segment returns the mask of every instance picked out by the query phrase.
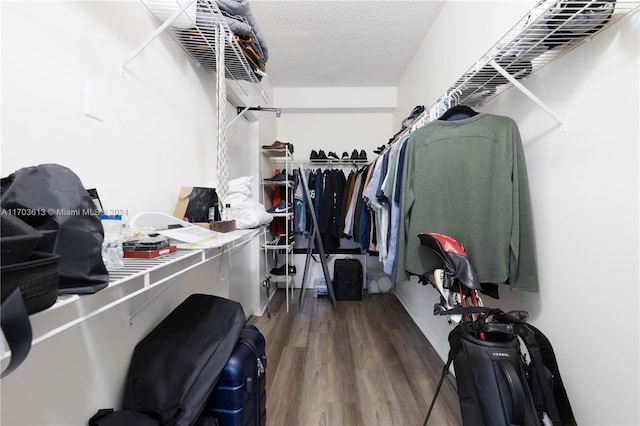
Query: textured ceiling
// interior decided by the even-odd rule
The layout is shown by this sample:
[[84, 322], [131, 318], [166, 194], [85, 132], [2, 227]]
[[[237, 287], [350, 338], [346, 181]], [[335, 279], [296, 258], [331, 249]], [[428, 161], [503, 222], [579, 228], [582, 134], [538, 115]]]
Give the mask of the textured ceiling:
[[251, 7], [256, 20], [266, 39], [269, 51], [269, 60], [265, 68], [273, 87], [369, 87], [396, 86], [403, 73], [442, 7], [443, 1], [422, 0], [406, 1], [386, 0], [356, 1], [289, 0], [251, 0]]

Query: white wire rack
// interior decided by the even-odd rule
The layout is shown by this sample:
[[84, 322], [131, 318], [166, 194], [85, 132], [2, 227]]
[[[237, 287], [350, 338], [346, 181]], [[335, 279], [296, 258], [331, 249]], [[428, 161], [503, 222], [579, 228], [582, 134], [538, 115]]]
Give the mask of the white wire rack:
[[229, 173], [226, 130], [236, 119], [227, 124], [225, 113], [227, 98], [227, 84], [234, 83], [233, 90], [236, 95], [255, 98], [251, 103], [260, 99], [268, 100], [264, 91], [259, 83], [264, 72], [251, 65], [226, 21], [225, 17], [220, 10], [214, 0], [140, 0], [143, 6], [162, 23], [137, 49], [132, 52], [122, 65], [122, 71], [151, 43], [162, 33], [166, 31], [172, 36], [196, 64], [216, 79], [217, 119], [217, 156], [216, 167], [218, 195], [224, 201], [227, 194]]
[[[287, 241], [287, 245], [270, 245], [270, 238], [279, 237], [278, 235], [265, 235], [264, 241], [262, 247], [267, 278], [267, 282], [276, 284], [280, 283], [284, 283], [285, 287], [285, 294], [286, 312], [289, 313], [289, 300], [293, 298], [294, 289], [295, 283], [292, 275], [289, 275], [289, 268], [292, 263], [292, 257], [294, 244], [287, 239], [293, 234], [292, 224], [293, 210], [286, 213], [270, 213], [275, 218], [283, 218], [284, 222], [284, 234]], [[262, 192], [260, 196], [263, 205], [270, 205], [266, 202], [268, 197], [267, 192], [284, 189], [284, 200], [287, 206], [293, 202], [293, 196], [294, 182], [289, 179], [282, 181], [271, 181], [265, 180], [266, 176], [265, 173], [271, 173], [272, 166], [276, 166], [282, 169], [287, 176], [291, 175], [292, 154], [287, 147], [280, 149], [261, 149], [262, 159], [260, 165], [260, 171]], [[274, 276], [269, 272], [270, 268], [269, 256], [273, 254], [276, 258], [280, 255], [284, 255], [284, 262], [285, 274], [281, 276]]]
[[178, 43], [198, 66], [210, 74], [217, 74], [218, 67], [216, 53], [217, 42], [216, 37], [217, 27], [222, 30], [223, 38], [220, 42], [224, 47], [224, 77], [228, 80], [233, 81], [240, 94], [247, 96], [264, 95], [260, 86], [260, 78], [244, 55], [240, 46], [214, 0], [140, 0], [144, 7], [162, 23], [158, 29], [126, 60], [124, 67], [132, 60], [163, 31], [167, 31]]
[[[585, 1], [563, 0], [542, 0], [458, 79], [446, 90], [444, 94], [428, 107], [423, 114], [414, 121], [411, 130], [419, 127], [438, 117], [450, 107], [463, 104], [473, 107], [479, 107], [488, 103], [513, 86], [522, 91], [561, 124], [561, 119], [543, 102], [521, 84], [520, 80], [527, 78], [547, 65], [590, 39], [600, 31], [639, 9], [640, 0], [597, 0]], [[398, 139], [405, 133], [398, 134]]]
[[[128, 301], [143, 295], [142, 304], [136, 304], [137, 308], [129, 314], [129, 325], [132, 326], [135, 318], [168, 289], [175, 284], [179, 284], [187, 272], [216, 259], [223, 263], [223, 257], [251, 242], [255, 238], [262, 238], [265, 229], [234, 231], [236, 239], [217, 249], [193, 250], [181, 250], [152, 259], [140, 259], [130, 258], [124, 259], [124, 267], [109, 271], [109, 286], [94, 295], [61, 295], [52, 307], [29, 316], [33, 332], [32, 346], [39, 344], [61, 333], [119, 306]], [[0, 342], [0, 360], [4, 361], [9, 358], [10, 352], [3, 342]]]

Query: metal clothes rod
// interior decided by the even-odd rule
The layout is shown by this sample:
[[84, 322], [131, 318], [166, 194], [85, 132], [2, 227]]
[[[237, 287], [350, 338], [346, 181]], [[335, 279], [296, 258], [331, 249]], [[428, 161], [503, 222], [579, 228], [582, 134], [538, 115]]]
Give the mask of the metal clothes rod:
[[248, 110], [253, 111], [264, 111], [275, 112], [277, 118], [281, 117], [281, 111], [279, 108], [271, 107], [263, 107], [257, 106], [259, 107], [237, 107], [237, 114], [242, 114]]

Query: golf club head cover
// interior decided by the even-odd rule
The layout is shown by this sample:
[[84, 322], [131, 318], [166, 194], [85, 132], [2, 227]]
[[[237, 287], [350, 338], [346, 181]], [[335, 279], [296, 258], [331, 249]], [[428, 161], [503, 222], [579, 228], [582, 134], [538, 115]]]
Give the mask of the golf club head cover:
[[470, 262], [462, 245], [452, 238], [448, 236], [436, 233], [429, 232], [425, 232], [418, 235], [421, 244], [430, 248], [442, 259], [444, 273], [443, 286], [449, 289], [453, 287], [456, 278], [466, 287], [473, 289], [482, 290], [476, 271]]

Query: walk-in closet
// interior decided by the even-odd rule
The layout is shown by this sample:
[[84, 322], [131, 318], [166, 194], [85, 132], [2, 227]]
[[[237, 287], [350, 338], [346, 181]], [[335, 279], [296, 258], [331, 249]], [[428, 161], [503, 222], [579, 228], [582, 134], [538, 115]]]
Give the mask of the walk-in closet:
[[[128, 424], [301, 426], [529, 424], [640, 425], [640, 226], [640, 0], [355, 0], [211, 0], [0, 1], [0, 146], [2, 229], [2, 316], [0, 425], [19, 426]], [[76, 179], [91, 207], [47, 205], [46, 186], [18, 184], [44, 167], [61, 167]], [[218, 394], [240, 347], [257, 328], [265, 346], [249, 367], [258, 376], [241, 380], [239, 409]], [[91, 251], [102, 268], [101, 284], [66, 281], [69, 262], [88, 257]], [[46, 278], [56, 286], [47, 306], [28, 305], [27, 280], [43, 283]], [[12, 261], [15, 239], [11, 231], [35, 238], [23, 261]], [[55, 182], [51, 194], [78, 193], [68, 184]], [[198, 312], [209, 304], [220, 311], [216, 320]], [[42, 256], [50, 260], [47, 277], [37, 275]], [[82, 240], [93, 230], [98, 236], [89, 249]], [[121, 246], [114, 263], [112, 241], [114, 231]], [[142, 373], [144, 367], [151, 385], [141, 394]], [[30, 195], [33, 205], [18, 204], [19, 193]], [[178, 386], [154, 385], [185, 378]]]

